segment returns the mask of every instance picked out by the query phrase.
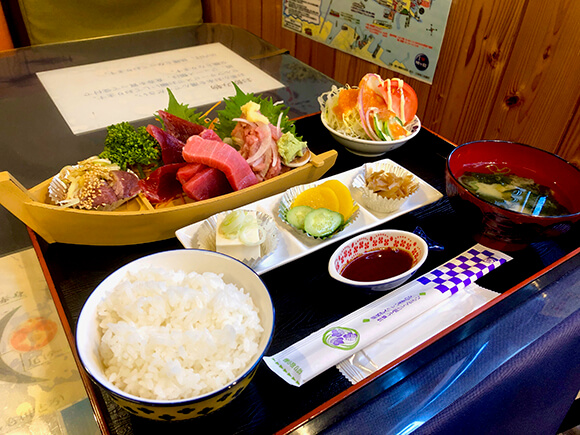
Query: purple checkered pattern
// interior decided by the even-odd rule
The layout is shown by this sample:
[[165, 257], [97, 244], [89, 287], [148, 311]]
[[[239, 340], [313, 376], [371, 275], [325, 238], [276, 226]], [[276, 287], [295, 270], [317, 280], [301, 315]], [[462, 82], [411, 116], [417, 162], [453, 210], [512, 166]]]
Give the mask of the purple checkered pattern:
[[487, 250], [479, 251], [475, 249], [471, 249], [456, 257], [445, 264], [424, 275], [417, 279], [420, 284], [427, 285], [432, 282], [436, 284], [434, 288], [443, 293], [449, 290], [452, 294], [472, 283], [500, 265], [506, 262], [506, 259], [494, 257], [493, 253]]

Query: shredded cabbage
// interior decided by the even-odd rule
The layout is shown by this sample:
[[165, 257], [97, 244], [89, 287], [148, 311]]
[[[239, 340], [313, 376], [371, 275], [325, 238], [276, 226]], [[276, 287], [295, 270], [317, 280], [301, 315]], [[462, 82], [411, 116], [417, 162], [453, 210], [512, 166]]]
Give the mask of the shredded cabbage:
[[[338, 95], [343, 88], [338, 88], [334, 85], [331, 90], [323, 94], [318, 98], [326, 123], [334, 130], [345, 135], [356, 138], [369, 140], [370, 138], [366, 133], [361, 123], [359, 112], [357, 108], [355, 108], [343, 114], [342, 118], [337, 117], [333, 109], [338, 104]], [[349, 89], [348, 85], [344, 88]]]

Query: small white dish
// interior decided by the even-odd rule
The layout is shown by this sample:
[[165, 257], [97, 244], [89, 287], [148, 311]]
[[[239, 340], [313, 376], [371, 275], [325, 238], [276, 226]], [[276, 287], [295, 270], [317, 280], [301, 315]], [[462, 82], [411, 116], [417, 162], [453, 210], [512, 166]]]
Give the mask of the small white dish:
[[[359, 201], [363, 206], [375, 211], [382, 213], [390, 213], [397, 210], [413, 195], [418, 192], [418, 186], [419, 182], [417, 177], [409, 171], [393, 162], [384, 162], [366, 163], [362, 172], [355, 177], [352, 184], [353, 189], [359, 193]], [[412, 176], [413, 181], [417, 186], [417, 190], [409, 195], [404, 197], [389, 199], [375, 193], [367, 187], [366, 176], [371, 173], [381, 171], [393, 174], [398, 177]]]
[[[334, 232], [332, 234], [322, 237], [316, 237], [312, 236], [305, 231], [297, 228], [290, 224], [287, 219], [287, 213], [292, 208], [292, 204], [298, 195], [307, 190], [322, 184], [326, 179], [320, 181], [293, 187], [284, 192], [280, 200], [278, 212], [279, 216], [284, 223], [295, 232], [308, 238], [322, 240], [332, 238], [354, 222], [358, 218], [360, 211], [360, 207], [357, 207], [350, 217]], [[353, 207], [357, 205], [353, 198]]]
[[[428, 253], [428, 246], [424, 239], [413, 233], [405, 231], [387, 229], [364, 233], [348, 240], [338, 247], [329, 260], [328, 268], [330, 276], [338, 281], [358, 288], [375, 291], [385, 291], [393, 289], [403, 284], [410, 279], [426, 260]], [[365, 254], [387, 248], [403, 249], [413, 256], [411, 268], [400, 274], [386, 279], [374, 281], [357, 281], [346, 278], [341, 274], [349, 263]]]
[[[279, 231], [272, 217], [265, 213], [256, 211], [256, 217], [259, 225], [263, 228], [266, 233], [265, 241], [260, 246], [260, 256], [257, 258], [250, 258], [239, 260], [253, 269], [262, 261], [268, 257], [276, 250], [279, 239]], [[231, 212], [231, 210], [216, 214], [205, 220], [194, 236], [193, 245], [200, 249], [216, 251], [216, 237], [218, 218]]]

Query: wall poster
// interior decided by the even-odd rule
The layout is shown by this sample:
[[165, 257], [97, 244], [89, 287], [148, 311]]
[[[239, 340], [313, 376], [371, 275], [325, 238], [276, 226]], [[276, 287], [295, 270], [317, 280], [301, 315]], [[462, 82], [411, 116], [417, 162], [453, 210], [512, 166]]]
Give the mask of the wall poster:
[[452, 0], [283, 0], [283, 13], [282, 22], [284, 28], [391, 70], [430, 84], [433, 80]]

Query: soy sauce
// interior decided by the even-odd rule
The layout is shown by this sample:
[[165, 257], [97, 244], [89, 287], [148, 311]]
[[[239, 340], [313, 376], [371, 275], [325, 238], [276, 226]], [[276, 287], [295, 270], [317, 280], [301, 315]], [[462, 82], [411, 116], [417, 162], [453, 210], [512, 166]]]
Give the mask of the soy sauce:
[[412, 267], [413, 259], [412, 255], [407, 251], [403, 249], [393, 248], [387, 248], [369, 252], [358, 257], [348, 263], [341, 273], [343, 277], [356, 281], [368, 282], [373, 281], [378, 281], [396, 276], [407, 271]]

